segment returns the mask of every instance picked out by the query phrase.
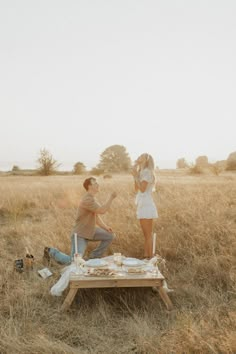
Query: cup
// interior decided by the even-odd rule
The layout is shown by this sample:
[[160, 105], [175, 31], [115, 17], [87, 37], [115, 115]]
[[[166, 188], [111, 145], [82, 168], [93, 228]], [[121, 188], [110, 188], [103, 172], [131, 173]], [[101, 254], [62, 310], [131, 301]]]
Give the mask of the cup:
[[81, 274], [83, 273], [82, 270], [81, 266], [83, 262], [81, 261], [83, 261], [82, 256], [81, 254], [75, 253], [74, 257], [74, 261], [76, 268], [76, 274]]
[[122, 257], [121, 253], [114, 253], [114, 263], [118, 266], [122, 266]]

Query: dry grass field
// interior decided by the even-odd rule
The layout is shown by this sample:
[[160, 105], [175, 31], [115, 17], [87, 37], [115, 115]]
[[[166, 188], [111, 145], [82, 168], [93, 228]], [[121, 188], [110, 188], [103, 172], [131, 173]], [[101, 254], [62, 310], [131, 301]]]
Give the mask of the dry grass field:
[[[83, 177], [71, 176], [37, 177], [22, 177], [18, 176], [0, 177], [0, 264], [1, 268], [0, 281], [0, 354], [87, 353], [164, 353], [236, 353], [236, 175], [228, 174], [198, 177], [167, 174], [160, 173], [158, 180], [158, 188], [154, 195], [159, 211], [159, 218], [155, 225], [157, 236], [157, 252], [165, 258], [167, 267], [163, 271], [168, 280], [168, 285], [176, 290], [170, 296], [176, 310], [168, 314], [158, 295], [149, 289], [109, 289], [83, 290], [78, 295], [69, 312], [63, 313], [59, 311], [64, 297], [52, 297], [49, 292], [53, 284], [59, 279], [61, 266], [54, 263], [50, 268], [54, 275], [44, 280], [38, 276], [37, 270], [43, 268], [42, 258], [44, 246], [55, 246], [66, 253], [70, 252], [70, 234], [75, 218], [78, 201], [83, 192], [82, 185]], [[110, 179], [99, 178], [100, 186], [99, 200], [103, 202], [112, 190], [116, 190], [118, 194], [109, 213], [104, 216], [104, 220], [112, 226], [117, 236], [108, 253], [121, 252], [127, 256], [142, 257], [143, 240], [140, 228], [135, 216], [134, 194], [131, 176], [114, 176]], [[20, 274], [13, 271], [13, 260], [24, 257], [26, 246], [35, 257], [35, 266], [33, 271]]]

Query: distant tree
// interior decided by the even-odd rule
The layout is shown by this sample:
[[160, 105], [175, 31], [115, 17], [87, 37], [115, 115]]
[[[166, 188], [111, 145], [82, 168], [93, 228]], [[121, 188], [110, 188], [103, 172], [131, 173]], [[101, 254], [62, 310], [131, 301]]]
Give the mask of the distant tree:
[[198, 175], [203, 174], [203, 170], [200, 166], [195, 164], [195, 165], [193, 164], [191, 165], [190, 165], [189, 169], [189, 173], [192, 175]]
[[96, 167], [92, 168], [90, 172], [92, 174], [90, 175], [98, 176], [102, 175], [104, 172], [104, 170]]
[[231, 153], [230, 154], [227, 159], [226, 162], [226, 169], [229, 170], [236, 170], [236, 151]]
[[77, 162], [76, 164], [75, 162], [73, 169], [73, 173], [77, 175], [83, 174], [86, 170], [86, 166], [81, 162]]
[[180, 158], [177, 160], [176, 167], [177, 169], [184, 168], [188, 168], [189, 166], [185, 159], [184, 158]]
[[37, 160], [37, 164], [38, 162], [39, 166], [38, 170], [41, 175], [47, 176], [53, 174], [57, 169], [60, 165], [53, 157], [50, 152], [46, 149], [45, 148], [40, 150], [40, 155], [38, 159]]
[[189, 173], [192, 174], [198, 175], [207, 172], [207, 169], [209, 172], [210, 164], [209, 165], [208, 160], [207, 156], [200, 156], [195, 160], [195, 164], [190, 164], [189, 169]]
[[127, 152], [125, 147], [121, 145], [113, 145], [107, 148], [106, 148], [100, 156], [100, 161], [97, 167], [105, 172], [119, 172], [128, 171], [131, 166], [131, 160], [128, 153]]
[[214, 163], [209, 165], [210, 169], [214, 175], [219, 176], [219, 174], [223, 171], [222, 166], [218, 165], [220, 164]]
[[210, 165], [210, 170], [217, 176], [226, 169], [226, 161], [224, 160], [220, 160], [222, 161], [216, 161], [215, 163], [211, 164]]
[[12, 172], [16, 172], [20, 170], [19, 166], [15, 165], [13, 165], [12, 170]]
[[200, 156], [196, 158], [196, 166], [201, 167], [199, 168], [204, 168], [209, 166], [208, 157], [206, 156]]

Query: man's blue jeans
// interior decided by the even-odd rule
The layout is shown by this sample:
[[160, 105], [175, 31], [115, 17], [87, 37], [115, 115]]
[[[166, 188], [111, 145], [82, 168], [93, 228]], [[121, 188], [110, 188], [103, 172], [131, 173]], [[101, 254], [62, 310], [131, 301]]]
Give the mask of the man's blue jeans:
[[[78, 253], [82, 255], [82, 257], [83, 257], [87, 247], [88, 242], [99, 241], [101, 241], [96, 249], [92, 251], [92, 252], [89, 257], [90, 258], [101, 258], [103, 254], [109, 246], [112, 241], [115, 237], [115, 235], [101, 228], [96, 227], [94, 237], [92, 240], [85, 239], [77, 235], [77, 237]], [[72, 234], [71, 237], [71, 254], [70, 256], [59, 251], [58, 249], [54, 248], [50, 248], [49, 254], [58, 262], [62, 264], [70, 264], [73, 259], [73, 258], [75, 251], [75, 245], [74, 234]]]

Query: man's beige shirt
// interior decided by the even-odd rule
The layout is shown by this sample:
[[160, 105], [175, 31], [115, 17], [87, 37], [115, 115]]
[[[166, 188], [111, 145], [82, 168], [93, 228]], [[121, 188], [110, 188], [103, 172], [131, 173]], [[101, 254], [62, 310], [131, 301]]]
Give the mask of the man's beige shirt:
[[93, 239], [94, 237], [96, 222], [96, 215], [95, 211], [100, 207], [100, 204], [95, 200], [94, 196], [88, 193], [86, 193], [82, 198], [79, 204], [75, 227], [74, 230], [78, 235], [80, 237], [87, 239]]

